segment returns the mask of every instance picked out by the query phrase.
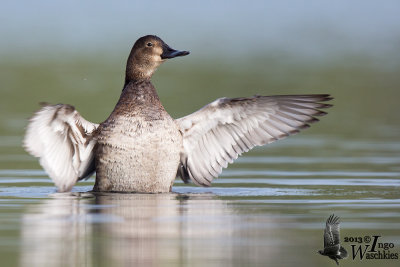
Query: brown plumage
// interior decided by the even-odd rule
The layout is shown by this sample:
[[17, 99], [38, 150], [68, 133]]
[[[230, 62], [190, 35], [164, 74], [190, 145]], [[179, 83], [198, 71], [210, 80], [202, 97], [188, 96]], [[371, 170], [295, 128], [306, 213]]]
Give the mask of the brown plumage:
[[59, 191], [69, 191], [78, 180], [86, 178], [96, 171], [95, 191], [142, 192], [150, 193], [169, 192], [171, 188], [177, 172], [185, 182], [191, 180], [198, 185], [209, 186], [214, 178], [218, 176], [225, 167], [243, 153], [258, 145], [264, 145], [298, 132], [318, 120], [314, 117], [327, 114], [320, 110], [332, 106], [321, 102], [331, 100], [329, 95], [258, 96], [246, 98], [220, 98], [192, 114], [176, 120], [172, 119], [165, 110], [150, 79], [159, 65], [167, 59], [190, 54], [189, 52], [174, 50], [156, 36], [148, 35], [137, 40], [132, 49], [127, 61], [125, 83], [119, 100], [110, 116], [99, 125], [86, 121], [71, 105], [47, 105], [34, 114], [28, 126], [24, 141], [26, 150], [40, 159], [40, 163], [55, 183]]

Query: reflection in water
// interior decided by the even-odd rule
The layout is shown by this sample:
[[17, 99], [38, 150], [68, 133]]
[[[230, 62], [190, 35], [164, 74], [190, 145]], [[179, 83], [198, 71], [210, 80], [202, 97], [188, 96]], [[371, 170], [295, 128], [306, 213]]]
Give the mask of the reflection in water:
[[112, 264], [114, 266], [155, 266], [168, 264], [175, 265], [222, 265], [227, 266], [232, 265], [235, 257], [235, 243], [232, 237], [235, 231], [235, 222], [238, 218], [230, 208], [227, 201], [221, 200], [212, 195], [203, 194], [199, 195], [159, 194], [111, 194], [72, 193], [68, 194], [56, 194], [50, 199], [43, 201], [40, 205], [36, 205], [23, 216], [22, 237], [23, 243], [21, 257], [21, 266], [103, 266]]
[[91, 225], [87, 223], [86, 219], [87, 213], [83, 205], [87, 200], [68, 194], [57, 194], [58, 196], [44, 201], [41, 205], [36, 205], [27, 213], [23, 216], [22, 231], [21, 235], [22, 241], [21, 266], [79, 266], [83, 264], [89, 266], [91, 265], [91, 259], [90, 255], [91, 247]]
[[[95, 230], [96, 234], [105, 234], [112, 240], [104, 246], [103, 253], [107, 253], [113, 262], [120, 266], [155, 266], [167, 263], [185, 263], [185, 258], [196, 258], [197, 253], [204, 260], [203, 253], [207, 253], [207, 259], [219, 259], [221, 255], [225, 255], [228, 260], [233, 255], [229, 249], [229, 240], [223, 239], [223, 243], [205, 244], [201, 240], [213, 238], [219, 240], [223, 236], [229, 236], [232, 229], [232, 220], [223, 220], [223, 216], [230, 213], [225, 202], [214, 199], [210, 196], [203, 196], [199, 199], [172, 194], [159, 194], [155, 195], [141, 194], [132, 195], [124, 194], [97, 195], [96, 202], [101, 205], [112, 205], [113, 208], [102, 210], [103, 215], [116, 216], [121, 219], [111, 224], [101, 224]], [[213, 218], [210, 222], [209, 218]]]

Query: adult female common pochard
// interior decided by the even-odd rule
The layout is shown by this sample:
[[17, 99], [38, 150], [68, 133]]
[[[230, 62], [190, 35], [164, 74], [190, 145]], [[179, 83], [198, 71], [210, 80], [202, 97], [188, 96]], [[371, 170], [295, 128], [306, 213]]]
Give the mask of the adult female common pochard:
[[93, 190], [97, 191], [153, 193], [170, 192], [175, 178], [178, 174], [186, 183], [190, 180], [201, 186], [210, 186], [212, 180], [220, 174], [225, 167], [243, 153], [256, 146], [264, 145], [298, 132], [318, 120], [314, 117], [327, 114], [320, 110], [331, 106], [322, 102], [332, 99], [328, 94], [308, 95], [257, 96], [245, 98], [220, 98], [187, 116], [174, 120], [165, 110], [150, 79], [159, 65], [167, 59], [188, 55], [188, 51], [178, 51], [171, 48], [157, 36], [149, 35], [140, 38], [136, 41], [127, 60], [125, 84], [119, 100], [110, 116], [99, 125], [86, 120], [70, 105], [61, 104], [44, 106], [30, 119], [24, 140], [24, 146], [29, 153], [40, 159], [40, 163], [52, 179], [60, 192], [70, 191], [77, 181], [84, 179], [96, 172], [96, 180]]

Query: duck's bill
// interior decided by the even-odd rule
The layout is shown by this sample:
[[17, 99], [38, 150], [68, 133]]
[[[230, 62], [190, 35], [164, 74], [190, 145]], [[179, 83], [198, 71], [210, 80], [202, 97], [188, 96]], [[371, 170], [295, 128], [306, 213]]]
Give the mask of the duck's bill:
[[167, 46], [163, 48], [163, 53], [161, 54], [161, 58], [164, 59], [168, 59], [181, 56], [185, 56], [191, 53], [188, 51], [181, 51], [173, 49]]

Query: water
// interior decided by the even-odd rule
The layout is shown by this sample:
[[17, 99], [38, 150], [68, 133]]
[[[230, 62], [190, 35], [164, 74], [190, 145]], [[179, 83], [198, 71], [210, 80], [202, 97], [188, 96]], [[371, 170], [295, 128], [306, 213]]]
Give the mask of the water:
[[[180, 65], [175, 62], [161, 68], [156, 74], [154, 82], [167, 109], [176, 117], [187, 114], [218, 97], [259, 94], [332, 93], [335, 97], [334, 106], [320, 122], [298, 135], [247, 153], [222, 173], [210, 188], [202, 188], [176, 181], [171, 194], [95, 194], [90, 192], [95, 178], [77, 184], [72, 193], [56, 193], [53, 185], [35, 159], [26, 154], [20, 146], [26, 120], [36, 108], [39, 101], [73, 103], [85, 118], [97, 122], [103, 120], [113, 108], [122, 84], [123, 55], [114, 62], [100, 62], [95, 59], [76, 58], [56, 62], [50, 61], [23, 63], [11, 60], [0, 64], [2, 88], [0, 123], [0, 248], [1, 266], [319, 266], [335, 265], [333, 261], [316, 253], [323, 245], [323, 230], [327, 217], [333, 213], [341, 217], [341, 241], [349, 252], [355, 243], [344, 242], [344, 238], [380, 235], [382, 242], [393, 243], [392, 252], [400, 253], [400, 133], [398, 71], [379, 69], [370, 64], [338, 63], [320, 66], [276, 65], [272, 68], [261, 68], [263, 60], [245, 61], [242, 65], [229, 67], [223, 64]], [[388, 266], [398, 266], [398, 260], [352, 260], [351, 256], [341, 264], [352, 266], [374, 266], [381, 262]]]
[[[320, 266], [328, 263], [329, 259], [317, 255], [316, 251], [323, 246], [322, 232], [326, 218], [333, 212], [342, 218], [342, 237], [349, 236], [381, 235], [386, 242], [395, 242], [397, 252], [400, 246], [399, 189], [400, 185], [399, 152], [393, 148], [399, 143], [379, 143], [365, 147], [362, 142], [338, 140], [321, 137], [307, 137], [305, 132], [303, 137], [294, 137], [273, 146], [255, 150], [251, 156], [241, 158], [231, 166], [208, 188], [188, 186], [177, 180], [171, 194], [96, 194], [89, 192], [93, 183], [93, 178], [76, 186], [72, 193], [55, 193], [55, 188], [41, 169], [4, 169], [0, 171], [0, 204], [1, 208], [0, 227], [0, 253], [4, 266], [203, 266], [288, 266], [296, 264], [303, 266]], [[304, 151], [301, 156], [287, 156], [281, 151], [285, 146]], [[345, 264], [374, 266], [376, 262], [347, 259]], [[330, 147], [338, 147], [331, 156], [319, 157], [320, 151]], [[350, 153], [376, 154], [380, 156], [339, 156]], [[397, 266], [398, 261], [386, 261], [387, 266]], [[20, 160], [33, 161], [20, 154]], [[350, 244], [343, 244], [350, 250]], [[311, 150], [310, 143], [316, 144]]]

